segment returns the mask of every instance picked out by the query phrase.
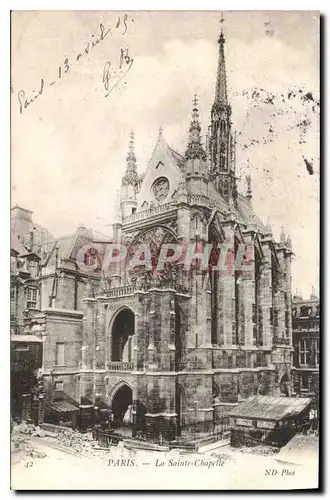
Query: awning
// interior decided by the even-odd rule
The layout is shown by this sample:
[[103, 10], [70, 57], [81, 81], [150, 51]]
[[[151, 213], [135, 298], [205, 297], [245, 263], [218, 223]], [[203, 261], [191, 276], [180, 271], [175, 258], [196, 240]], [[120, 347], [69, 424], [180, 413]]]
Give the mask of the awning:
[[229, 412], [228, 415], [243, 418], [251, 418], [276, 421], [296, 415], [298, 415], [309, 406], [313, 398], [279, 397], [261, 396], [252, 396], [245, 401], [238, 404], [238, 406]]
[[21, 342], [25, 343], [30, 342], [37, 343], [35, 342], [41, 343], [42, 341], [43, 340], [33, 335], [21, 335], [13, 334], [15, 335], [11, 335], [10, 338], [11, 342]]
[[58, 401], [54, 402], [51, 402], [53, 403], [47, 405], [48, 407], [57, 413], [70, 413], [79, 411], [78, 407], [66, 401]]

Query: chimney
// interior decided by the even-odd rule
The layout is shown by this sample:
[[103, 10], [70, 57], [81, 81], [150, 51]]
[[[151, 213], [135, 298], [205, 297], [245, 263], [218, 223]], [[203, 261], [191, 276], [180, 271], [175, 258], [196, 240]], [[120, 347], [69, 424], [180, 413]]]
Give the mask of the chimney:
[[34, 234], [33, 229], [30, 229], [29, 234], [29, 251], [31, 252], [33, 251], [34, 239]]

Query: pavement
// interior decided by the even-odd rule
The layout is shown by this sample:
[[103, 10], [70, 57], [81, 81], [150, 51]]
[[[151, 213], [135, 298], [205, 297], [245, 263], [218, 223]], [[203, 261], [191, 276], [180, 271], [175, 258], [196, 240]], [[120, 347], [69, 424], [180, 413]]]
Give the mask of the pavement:
[[222, 442], [212, 443], [197, 453], [184, 453], [178, 449], [167, 453], [142, 450], [128, 450], [119, 445], [106, 450], [101, 450], [85, 436], [80, 450], [54, 437], [44, 436], [40, 437], [27, 434], [19, 447], [12, 453], [11, 488], [17, 490], [137, 490], [145, 489], [154, 490], [180, 490], [188, 489], [192, 490], [289, 489], [312, 488], [317, 486], [317, 463], [309, 463], [299, 467], [283, 466], [277, 462], [276, 455], [271, 450], [259, 449], [242, 449], [232, 448]]

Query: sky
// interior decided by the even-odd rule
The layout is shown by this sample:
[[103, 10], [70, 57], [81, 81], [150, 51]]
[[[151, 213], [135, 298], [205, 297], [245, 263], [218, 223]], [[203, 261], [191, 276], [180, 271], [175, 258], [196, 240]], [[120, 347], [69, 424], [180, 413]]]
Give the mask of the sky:
[[[72, 233], [80, 223], [106, 234], [111, 233], [115, 197], [124, 171], [130, 131], [135, 131], [135, 147], [139, 173], [146, 170], [161, 126], [166, 140], [177, 151], [184, 152], [187, 142], [193, 95], [198, 93], [203, 137], [207, 131], [215, 89], [219, 31], [222, 26], [226, 39], [225, 50], [229, 99], [232, 107], [233, 128], [237, 131], [237, 172], [241, 193], [245, 191], [245, 174], [250, 173], [252, 177], [253, 202], [256, 212], [264, 222], [269, 221], [278, 239], [282, 225], [291, 238], [295, 255], [293, 262], [293, 291], [309, 298], [313, 285], [318, 293], [319, 269], [319, 20], [317, 12], [246, 11], [225, 12], [222, 24], [220, 11], [133, 12], [89, 11], [25, 11], [12, 13], [11, 78], [11, 202], [32, 210], [35, 222], [46, 227], [55, 236]], [[89, 42], [89, 50], [79, 57]]]

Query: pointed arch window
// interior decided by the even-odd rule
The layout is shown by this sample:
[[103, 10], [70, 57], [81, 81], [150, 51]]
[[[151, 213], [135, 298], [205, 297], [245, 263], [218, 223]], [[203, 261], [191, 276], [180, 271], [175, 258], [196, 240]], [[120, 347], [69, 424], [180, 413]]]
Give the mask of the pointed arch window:
[[225, 144], [223, 142], [220, 147], [220, 166], [223, 170], [225, 168], [226, 150]]
[[229, 192], [228, 185], [228, 181], [229, 180], [225, 179], [223, 181], [223, 187], [222, 192], [224, 197], [228, 196]]
[[226, 125], [225, 120], [221, 120], [220, 125], [220, 132], [223, 133], [224, 133], [226, 129]]

